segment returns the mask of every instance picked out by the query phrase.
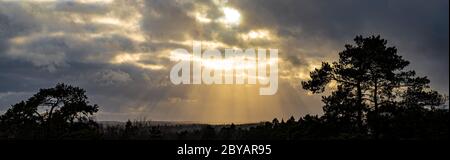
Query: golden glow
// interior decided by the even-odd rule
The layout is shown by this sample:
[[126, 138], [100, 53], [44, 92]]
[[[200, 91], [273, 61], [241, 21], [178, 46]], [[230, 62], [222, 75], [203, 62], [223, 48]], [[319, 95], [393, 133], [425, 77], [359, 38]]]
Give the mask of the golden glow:
[[228, 7], [222, 7], [221, 9], [223, 13], [223, 17], [222, 17], [215, 19], [208, 18], [208, 17], [204, 10], [199, 10], [189, 13], [190, 15], [191, 16], [195, 18], [197, 22], [204, 23], [206, 23], [217, 22], [225, 24], [228, 27], [233, 27], [239, 25], [241, 22], [241, 15], [238, 10]]
[[135, 62], [140, 60], [140, 55], [138, 54], [120, 54], [116, 56], [115, 57], [111, 62], [115, 64], [130, 62]]
[[161, 65], [151, 64], [137, 63], [134, 65], [136, 65], [142, 68], [152, 70], [160, 70], [165, 68], [165, 67]]
[[[299, 91], [293, 88], [286, 88], [273, 96], [262, 96], [258, 95], [258, 91], [259, 85], [187, 85], [188, 90], [184, 94], [183, 102], [177, 102], [184, 107], [177, 107], [178, 111], [183, 114], [183, 119], [179, 120], [187, 119], [204, 123], [214, 124], [231, 123], [244, 123], [266, 121], [270, 121], [275, 117], [279, 119], [287, 119], [290, 115], [297, 116], [308, 113], [307, 108], [291, 107], [289, 106], [304, 106], [300, 96], [298, 98]], [[159, 103], [156, 109], [160, 108], [173, 107], [173, 100], [167, 100], [167, 101]], [[177, 90], [172, 90], [167, 94], [170, 95], [180, 92]], [[148, 113], [154, 117], [157, 116], [154, 112]], [[172, 120], [177, 118], [179, 117], [172, 118]], [[167, 118], [162, 116], [161, 116], [161, 118]]]
[[211, 20], [213, 19], [207, 18], [206, 14], [202, 13], [195, 13], [195, 17], [198, 22], [205, 23], [209, 23], [213, 21]]
[[[248, 61], [254, 61], [255, 63], [256, 64], [246, 63], [236, 63], [238, 62], [242, 62], [243, 57], [238, 56], [230, 58], [214, 59], [204, 59], [201, 57], [194, 56], [190, 54], [176, 53], [174, 53], [173, 58], [174, 59], [179, 59], [183, 61], [201, 62], [202, 67], [211, 69], [216, 70], [224, 70], [241, 69], [245, 70], [250, 69], [256, 69], [258, 68], [258, 64], [262, 64], [268, 66], [272, 64], [277, 63], [281, 61], [279, 58], [275, 59], [268, 59], [265, 61], [257, 61], [258, 59], [250, 57], [246, 57]], [[262, 76], [258, 76], [255, 78], [260, 79], [265, 79], [268, 77]], [[247, 77], [249, 76], [245, 74], [241, 75], [237, 74], [236, 76], [241, 77]], [[135, 58], [129, 57], [123, 57], [122, 58], [129, 59], [133, 59]]]
[[130, 38], [130, 39], [138, 42], [142, 42], [146, 41], [145, 34], [142, 32], [140, 27], [142, 16], [140, 13], [131, 13], [126, 19], [118, 17], [113, 15], [109, 15], [105, 16], [99, 15], [86, 16], [77, 14], [70, 15], [70, 18], [66, 19], [72, 23], [83, 25], [95, 23], [98, 24], [107, 25], [108, 29], [103, 31], [102, 29], [97, 32], [89, 32], [81, 34], [83, 38], [96, 38], [107, 37], [113, 35], [118, 35]]
[[[202, 46], [205, 48], [229, 48], [229, 46], [221, 42], [217, 41], [201, 41]], [[192, 44], [192, 42], [188, 43], [191, 44]]]
[[330, 83], [326, 86], [332, 89], [337, 89], [337, 82], [335, 81], [330, 81]]
[[17, 45], [21, 45], [25, 43], [26, 41], [27, 43], [28, 38], [24, 36], [20, 36], [12, 38], [8, 41], [11, 41], [9, 42]]
[[138, 53], [133, 54], [123, 53], [125, 54], [120, 54], [115, 56], [110, 62], [113, 64], [132, 64], [141, 68], [152, 70], [160, 70], [165, 68], [164, 66], [156, 64], [148, 64], [141, 62], [141, 61], [145, 55], [146, 54]]
[[[243, 58], [239, 57], [235, 57], [237, 58], [229, 59], [221, 59], [215, 60], [217, 59], [209, 60], [204, 59], [200, 58], [194, 58], [194, 61], [199, 61], [201, 62], [203, 67], [220, 70], [240, 69], [250, 69], [257, 68], [257, 64], [255, 63], [255, 65], [252, 65], [248, 63], [235, 63], [233, 62], [238, 62]], [[258, 61], [257, 63], [260, 64], [266, 65], [270, 65], [274, 63], [277, 63], [278, 59], [271, 59], [267, 61]], [[248, 59], [251, 60], [255, 60], [257, 59], [251, 58]]]
[[221, 10], [223, 10], [224, 17], [222, 18], [222, 22], [226, 24], [226, 25], [235, 26], [240, 24], [241, 19], [241, 15], [236, 9], [228, 7], [225, 7]]
[[245, 40], [260, 39], [264, 39], [269, 40], [271, 39], [270, 32], [267, 30], [252, 30], [248, 32], [249, 33], [243, 34], [241, 36], [241, 38]]
[[113, 35], [118, 35], [126, 37], [134, 41], [139, 42], [145, 42], [146, 40], [146, 39], [143, 34], [133, 33], [124, 33], [116, 31], [109, 31], [111, 32], [94, 33], [87, 34], [86, 37], [92, 38], [96, 38], [107, 37]]
[[98, 17], [92, 20], [95, 22], [104, 24], [115, 25], [121, 25], [125, 23], [123, 22], [119, 19], [118, 18], [106, 17]]
[[38, 38], [45, 37], [58, 37], [66, 35], [66, 33], [58, 31], [59, 32], [47, 32], [37, 33], [29, 34], [25, 36], [17, 36], [10, 39], [9, 38], [9, 42], [14, 44], [21, 45], [25, 43], [33, 40]]

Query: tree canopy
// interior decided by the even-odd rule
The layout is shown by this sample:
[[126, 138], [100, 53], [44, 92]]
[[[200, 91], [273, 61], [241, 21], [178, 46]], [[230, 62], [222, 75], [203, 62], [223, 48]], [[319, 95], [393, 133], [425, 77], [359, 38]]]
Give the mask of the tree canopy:
[[[446, 97], [431, 89], [429, 85], [430, 81], [425, 77], [418, 77], [414, 71], [404, 69], [409, 65], [409, 61], [404, 60], [402, 56], [398, 55], [396, 47], [391, 46], [387, 46], [387, 40], [380, 38], [380, 36], [374, 36], [366, 37], [358, 36], [354, 39], [355, 45], [347, 44], [342, 52], [339, 52], [339, 60], [331, 63], [323, 62], [321, 67], [316, 69], [310, 73], [311, 80], [302, 81], [303, 88], [314, 93], [321, 93], [325, 91], [327, 84], [331, 83], [335, 83], [337, 87], [331, 90], [331, 95], [323, 97], [325, 117], [330, 121], [335, 121], [340, 123], [347, 124], [348, 130], [360, 132], [366, 130], [363, 124], [367, 123], [367, 117], [369, 116], [375, 119], [379, 119], [381, 115], [392, 114], [388, 112], [399, 107], [421, 109], [428, 108], [432, 109], [445, 103]], [[371, 128], [375, 134], [378, 132], [376, 128]]]
[[2, 129], [6, 130], [8, 135], [16, 136], [26, 138], [41, 137], [54, 138], [58, 138], [62, 136], [68, 136], [75, 133], [80, 130], [88, 128], [95, 123], [92, 118], [93, 114], [98, 111], [98, 107], [96, 104], [90, 105], [84, 90], [80, 88], [58, 83], [54, 88], [40, 89], [39, 92], [31, 97], [26, 101], [22, 101], [12, 106], [4, 115], [0, 116], [1, 125]]

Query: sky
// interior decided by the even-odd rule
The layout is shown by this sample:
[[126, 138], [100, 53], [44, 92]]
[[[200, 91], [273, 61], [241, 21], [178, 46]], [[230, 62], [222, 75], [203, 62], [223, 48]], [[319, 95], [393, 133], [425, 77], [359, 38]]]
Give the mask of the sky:
[[[282, 0], [133, 0], [26, 0], [22, 1], [0, 0], [0, 113], [4, 112], [12, 105], [31, 96], [41, 88], [53, 87], [59, 82], [81, 87], [85, 89], [91, 103], [99, 104], [100, 109], [96, 116], [96, 120], [109, 121], [141, 120], [186, 121], [212, 123], [240, 123], [265, 121], [275, 118], [286, 119], [291, 116], [298, 117], [308, 114], [322, 114], [321, 94], [312, 95], [300, 88], [300, 81], [308, 79], [309, 72], [320, 65], [323, 61], [329, 62], [337, 60], [337, 54], [344, 49], [344, 44], [352, 44], [353, 38], [358, 35], [368, 36], [379, 35], [388, 41], [388, 46], [397, 46], [399, 55], [412, 62], [408, 68], [430, 79], [432, 88], [449, 96], [449, 0], [339, 0]], [[278, 48], [279, 81], [278, 92], [271, 96], [258, 95], [258, 85], [173, 85], [169, 79], [169, 71], [176, 62], [170, 61], [170, 51], [181, 47], [191, 52], [193, 41], [201, 42], [204, 48], [216, 48], [222, 51], [226, 48]]]

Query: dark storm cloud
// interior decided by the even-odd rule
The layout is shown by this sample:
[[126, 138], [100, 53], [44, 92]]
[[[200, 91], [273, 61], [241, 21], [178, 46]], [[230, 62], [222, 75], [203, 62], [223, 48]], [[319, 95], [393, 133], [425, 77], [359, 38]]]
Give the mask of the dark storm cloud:
[[5, 51], [9, 47], [7, 43], [8, 39], [19, 35], [23, 35], [33, 31], [38, 30], [39, 26], [35, 20], [34, 20], [32, 15], [27, 12], [19, 5], [15, 3], [0, 2], [0, 53]]
[[54, 11], [65, 12], [72, 13], [91, 14], [105, 14], [109, 12], [110, 11], [109, 6], [104, 5], [100, 4], [89, 4], [81, 3], [70, 1], [59, 1], [61, 2], [56, 2], [56, 4], [54, 6]]
[[[270, 0], [253, 0], [237, 1], [230, 1], [232, 5], [238, 7], [243, 13], [246, 20], [244, 25], [256, 27], [265, 27], [269, 26], [276, 29], [279, 36], [291, 38], [290, 40], [298, 44], [294, 47], [290, 46], [286, 50], [292, 54], [324, 54], [313, 52], [309, 53], [293, 52], [296, 46], [311, 47], [317, 47], [325, 43], [331, 43], [336, 50], [342, 50], [345, 43], [352, 43], [352, 39], [357, 35], [380, 35], [388, 40], [390, 45], [395, 45], [399, 50], [399, 54], [411, 61], [411, 68], [417, 70], [430, 77], [434, 85], [437, 89], [448, 93], [448, 73], [449, 45], [448, 0], [442, 0], [428, 1], [414, 0], [412, 1], [386, 0], [375, 1], [363, 0], [323, 1], [303, 0], [305, 1], [291, 0], [278, 1]], [[295, 64], [297, 59], [292, 59]]]
[[[110, 106], [104, 110], [119, 110], [122, 104], [133, 102], [138, 95], [145, 93], [152, 96], [144, 97], [149, 101], [139, 100], [140, 102], [157, 101], [159, 91], [153, 91], [164, 86], [168, 81], [164, 71], [151, 71], [139, 68], [131, 64], [110, 64], [116, 55], [123, 53], [132, 54], [150, 51], [159, 51], [165, 48], [175, 47], [180, 45], [163, 42], [153, 43], [137, 42], [121, 32], [124, 28], [120, 26], [98, 23], [94, 18], [107, 12], [122, 18], [129, 18], [131, 14], [127, 16], [117, 13], [114, 7], [118, 7], [117, 4], [109, 5], [93, 3], [61, 2], [30, 3], [26, 2], [0, 2], [0, 72], [1, 81], [0, 86], [1, 106], [0, 111], [4, 111], [11, 104], [16, 102], [20, 98], [25, 99], [35, 93], [38, 89], [53, 86], [59, 82], [63, 82], [80, 86], [88, 90], [88, 94], [93, 97], [103, 97], [104, 99], [93, 99], [103, 106]], [[142, 63], [150, 64], [168, 61], [164, 59], [156, 59], [154, 54], [149, 53], [146, 59], [141, 59]], [[76, 18], [85, 22], [81, 23], [76, 22]], [[99, 36], [91, 36], [91, 34], [99, 34]]]
[[180, 4], [175, 1], [155, 0], [151, 0], [147, 1], [144, 1], [145, 7], [143, 11], [143, 15], [145, 15], [142, 22], [142, 28], [152, 37], [156, 37], [163, 40], [183, 40], [187, 37], [186, 33], [192, 33], [195, 28], [195, 21], [192, 17], [188, 16], [188, 12], [193, 8], [192, 3], [186, 3]]
[[[440, 29], [443, 31], [437, 33], [448, 33], [445, 26], [449, 22], [444, 19], [448, 17], [448, 1], [442, 0], [431, 1], [426, 3], [422, 1], [404, 1], [382, 0], [378, 1], [362, 0], [324, 1], [302, 0], [304, 1], [292, 0], [277, 1], [269, 0], [248, 0], [246, 1], [230, 1], [234, 5], [240, 8], [246, 17], [246, 25], [257, 27], [263, 27], [272, 26], [279, 30], [280, 35], [285, 36], [297, 36], [297, 38], [316, 36], [325, 36], [334, 40], [341, 41], [346, 41], [354, 35], [359, 34], [372, 33], [376, 34], [376, 30], [372, 31], [368, 30], [380, 27], [396, 32], [409, 31], [416, 31], [429, 32], [432, 30], [436, 33], [435, 29]], [[296, 30], [300, 32], [292, 32]]]

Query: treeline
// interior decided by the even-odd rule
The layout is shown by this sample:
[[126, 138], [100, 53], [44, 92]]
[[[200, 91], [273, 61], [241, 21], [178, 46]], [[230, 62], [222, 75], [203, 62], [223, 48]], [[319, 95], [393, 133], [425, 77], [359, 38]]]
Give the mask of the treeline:
[[[76, 114], [68, 114], [65, 108], [54, 107], [52, 115], [48, 113], [37, 114], [33, 108], [36, 98], [32, 97], [27, 101], [16, 104], [0, 117], [0, 139], [93, 139], [116, 140], [322, 140], [371, 139], [409, 139], [413, 140], [426, 139], [434, 139], [441, 140], [448, 139], [449, 109], [410, 107], [398, 107], [382, 108], [384, 115], [379, 115], [369, 111], [362, 126], [349, 119], [330, 116], [326, 114], [322, 116], [307, 115], [296, 120], [293, 116], [287, 121], [275, 119], [271, 122], [262, 122], [257, 124], [223, 125], [184, 124], [170, 125], [157, 125], [144, 121], [129, 121], [124, 124], [108, 125], [98, 123], [88, 116], [94, 107], [90, 105], [84, 106], [82, 110]], [[45, 89], [41, 91], [50, 91], [64, 90], [65, 95], [70, 95], [79, 88], [60, 84], [56, 87], [51, 89]], [[66, 107], [72, 106], [70, 102], [65, 102]], [[51, 103], [39, 103], [41, 105]], [[77, 104], [87, 104], [77, 102]], [[36, 95], [42, 95], [42, 92]]]
[[104, 127], [99, 134], [102, 139], [154, 140], [340, 140], [359, 139], [363, 140], [378, 139], [405, 140], [448, 140], [449, 134], [448, 126], [449, 122], [449, 111], [445, 109], [397, 109], [392, 115], [380, 117], [376, 119], [370, 119], [363, 125], [364, 129], [357, 129], [355, 124], [353, 123], [335, 119], [330, 119], [324, 116], [315, 116], [307, 115], [296, 120], [293, 116], [286, 121], [275, 119], [271, 122], [264, 122], [248, 125], [244, 124], [238, 125], [233, 124], [229, 125], [189, 125], [177, 125], [173, 126], [157, 125], [149, 125], [144, 121], [127, 122], [125, 126], [120, 125]]

